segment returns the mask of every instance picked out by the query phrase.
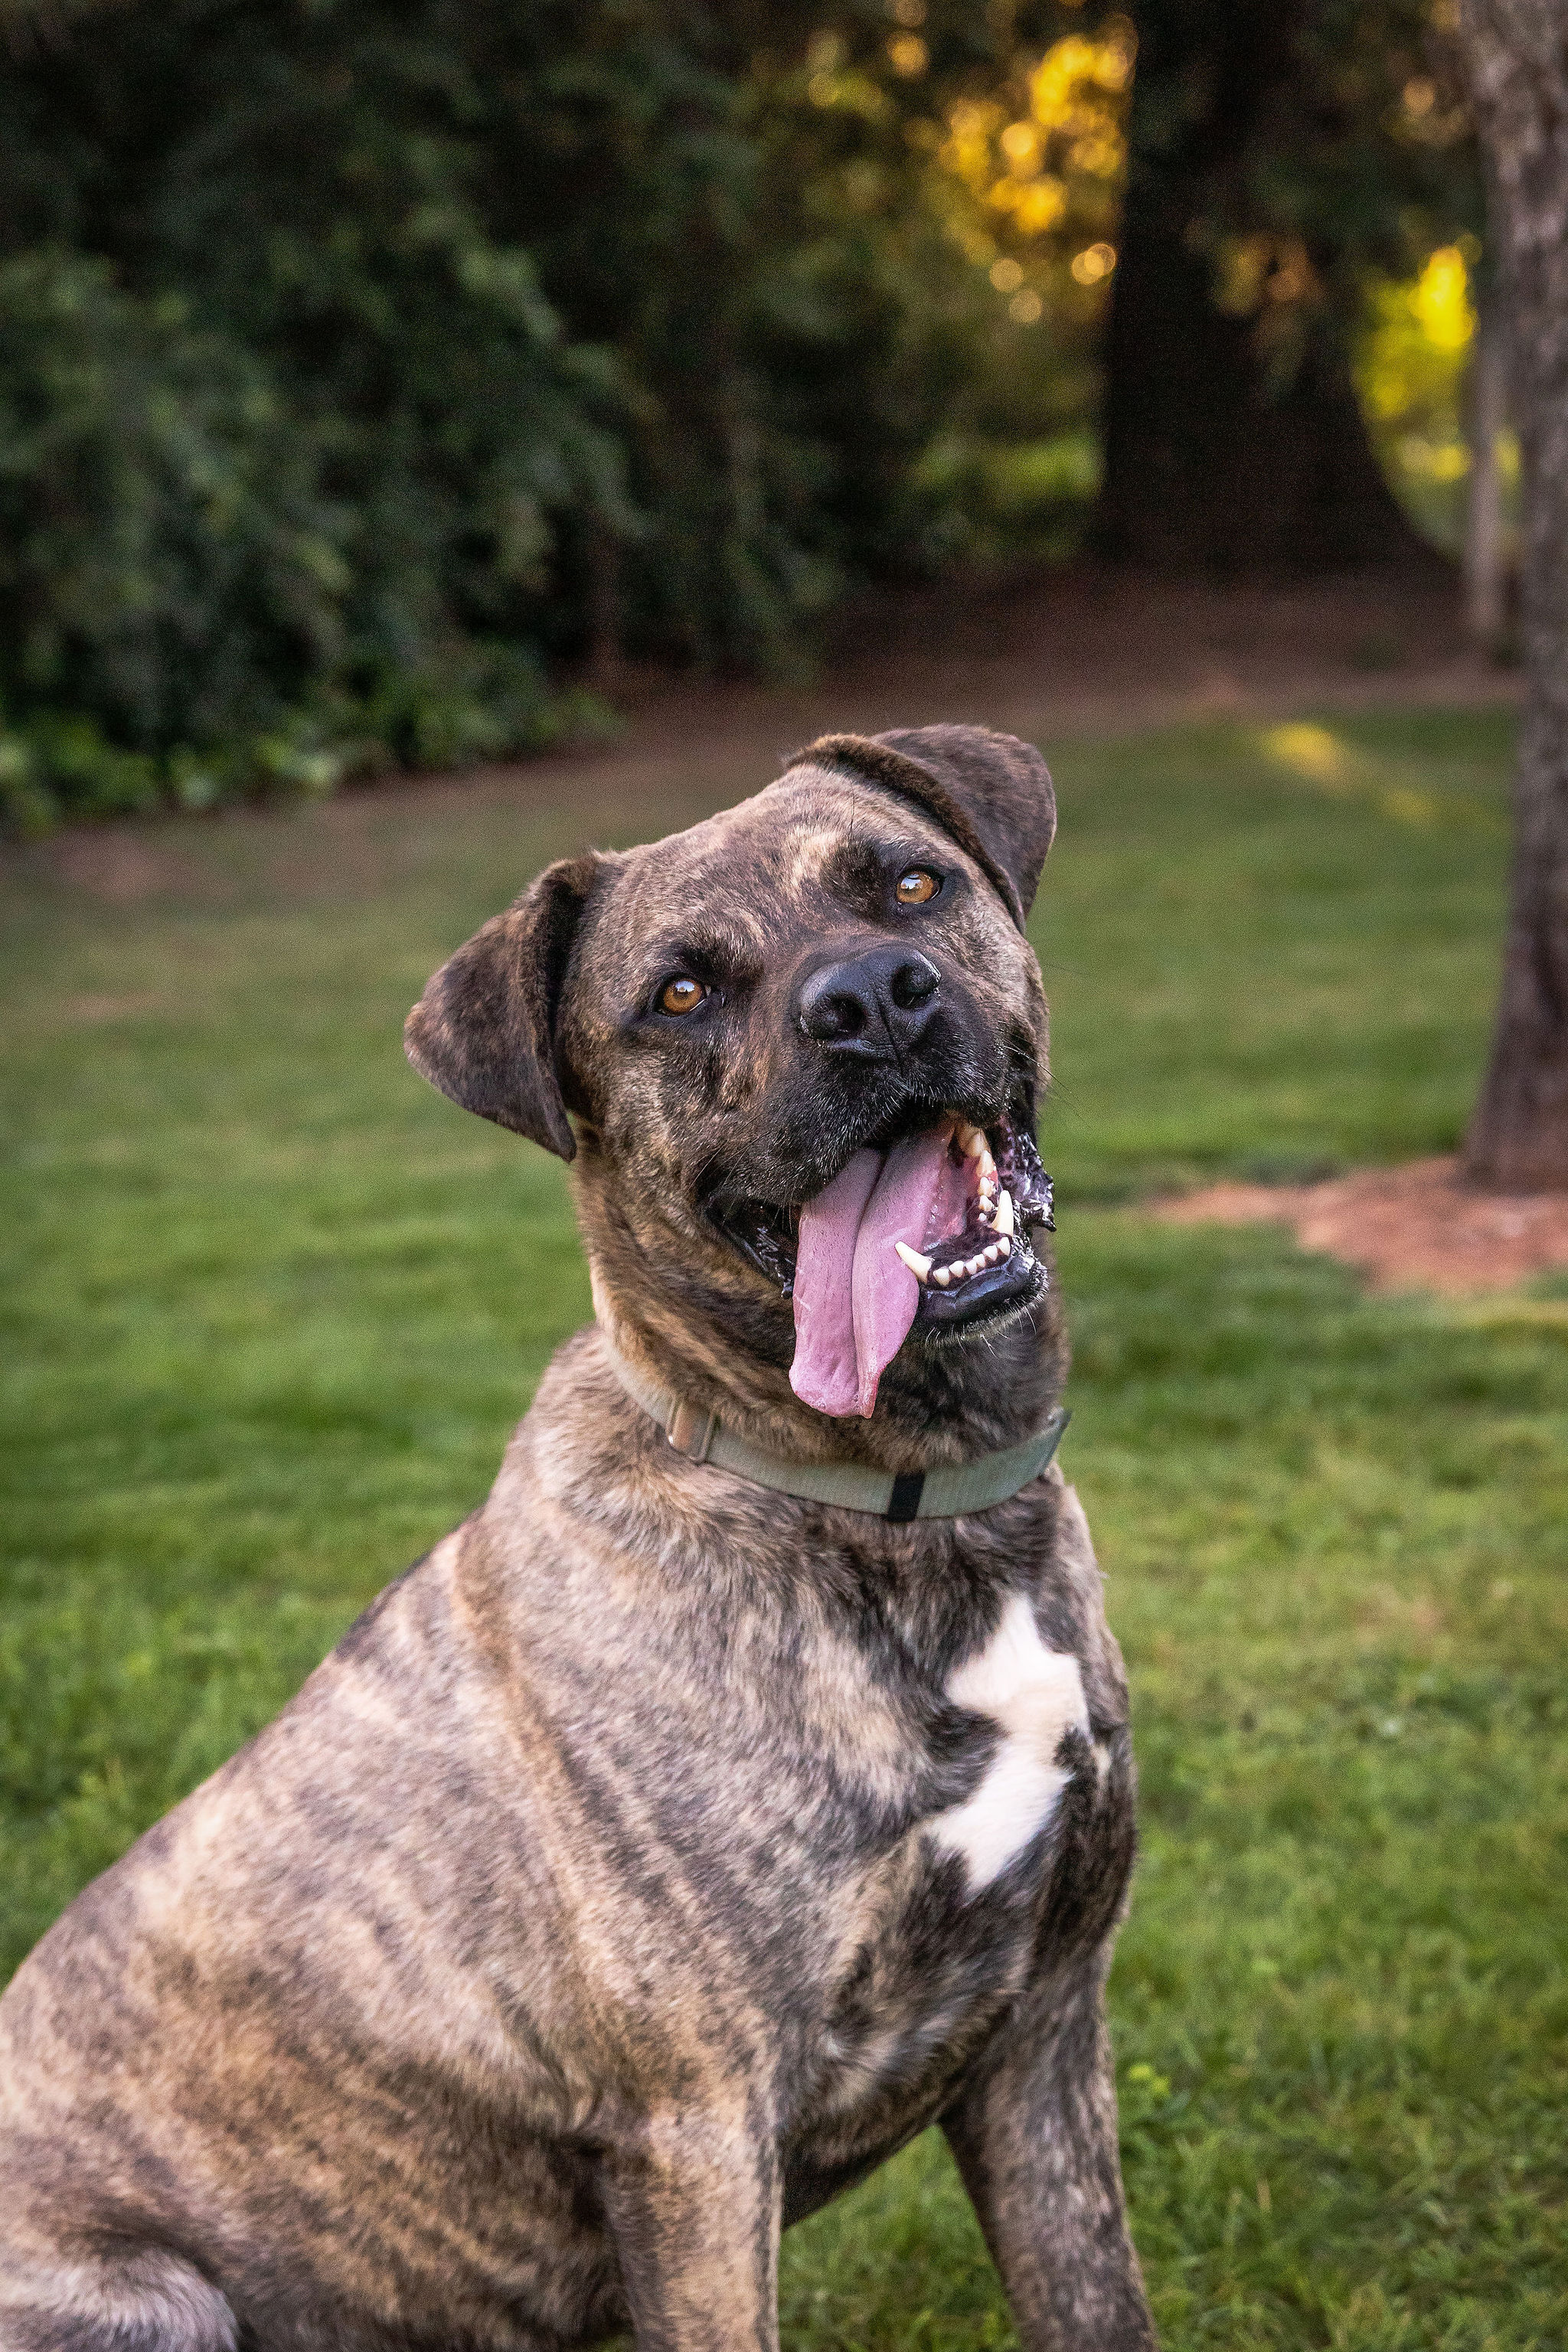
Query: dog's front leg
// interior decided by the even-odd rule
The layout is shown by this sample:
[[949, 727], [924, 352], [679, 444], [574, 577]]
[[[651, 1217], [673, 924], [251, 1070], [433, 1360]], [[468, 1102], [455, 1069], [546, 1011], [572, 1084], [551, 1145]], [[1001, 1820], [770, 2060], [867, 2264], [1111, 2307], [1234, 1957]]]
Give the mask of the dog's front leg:
[[1126, 2220], [1119, 2158], [1113, 2070], [1098, 1967], [1047, 2006], [1042, 1993], [1026, 1996], [983, 2073], [942, 2119], [1004, 2284], [1026, 2352], [1152, 2352], [1157, 2342]]
[[616, 2150], [605, 2164], [605, 2207], [635, 2325], [636, 2352], [778, 2352], [779, 2172], [775, 2148], [737, 2116], [731, 2123], [698, 2113], [652, 2117], [632, 2146]]

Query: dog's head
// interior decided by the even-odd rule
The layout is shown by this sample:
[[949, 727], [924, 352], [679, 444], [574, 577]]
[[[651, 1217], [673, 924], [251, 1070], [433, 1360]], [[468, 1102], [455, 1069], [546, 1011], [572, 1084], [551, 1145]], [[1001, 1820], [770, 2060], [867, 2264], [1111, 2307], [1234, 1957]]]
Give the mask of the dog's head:
[[440, 968], [409, 1017], [406, 1045], [415, 1066], [453, 1100], [577, 1162], [579, 1201], [602, 1313], [682, 1371], [765, 1402], [784, 1369], [814, 1412], [870, 1415], [883, 1371], [898, 1357], [883, 1413], [932, 1387], [952, 1397], [959, 1352], [995, 1364], [1004, 1330], [1036, 1347], [1047, 1276], [1035, 1242], [1050, 1201], [1034, 1140], [1037, 1093], [1045, 1075], [1047, 1016], [1038, 968], [1022, 929], [1056, 823], [1047, 764], [1022, 741], [976, 728], [946, 726], [813, 743], [761, 794], [679, 835], [624, 854], [588, 854], [555, 864]]

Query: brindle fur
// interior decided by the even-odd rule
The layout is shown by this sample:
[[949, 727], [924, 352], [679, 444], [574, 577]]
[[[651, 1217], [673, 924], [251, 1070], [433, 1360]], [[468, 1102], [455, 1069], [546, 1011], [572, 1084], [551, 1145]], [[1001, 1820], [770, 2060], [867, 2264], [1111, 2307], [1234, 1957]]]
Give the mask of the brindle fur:
[[[1030, 2352], [1149, 2347], [1153, 2339], [1123, 2216], [1101, 1989], [1133, 1853], [1126, 1688], [1081, 1508], [1057, 1469], [984, 1515], [901, 1526], [780, 1496], [679, 1455], [618, 1384], [596, 1327], [560, 1349], [481, 1508], [374, 1601], [280, 1717], [87, 1890], [40, 1943], [0, 2004], [0, 2347], [5, 2352], [565, 2351], [631, 2324], [643, 2352], [775, 2347], [777, 2234], [938, 2119], [950, 2137]], [[599, 1319], [630, 1361], [776, 1453], [907, 1468], [974, 1455], [1037, 1428], [1059, 1391], [1065, 1360], [1053, 1291], [969, 1339], [906, 1343], [870, 1421], [830, 1422], [793, 1397], [791, 1307], [710, 1222], [716, 1198], [809, 1198], [863, 1139], [922, 1104], [992, 1119], [1044, 1072], [1046, 1005], [1021, 925], [1055, 818], [1044, 762], [1013, 740], [956, 728], [816, 746], [754, 800], [661, 844], [557, 865], [437, 973], [409, 1023], [413, 1058], [456, 1098], [571, 1157]], [[1007, 1869], [974, 1894], [926, 1825], [977, 1787], [1000, 1734], [943, 1688], [1022, 1591], [1045, 1643], [1079, 1660], [1089, 1718], [1058, 1754], [1072, 1774], [1056, 1812]], [[789, 1013], [801, 972], [909, 920], [886, 903], [889, 860], [937, 866], [948, 879], [918, 935], [942, 971], [942, 1014], [912, 1067], [828, 1067]], [[726, 1001], [689, 1028], [649, 1017], [649, 992], [678, 955], [712, 979]]]

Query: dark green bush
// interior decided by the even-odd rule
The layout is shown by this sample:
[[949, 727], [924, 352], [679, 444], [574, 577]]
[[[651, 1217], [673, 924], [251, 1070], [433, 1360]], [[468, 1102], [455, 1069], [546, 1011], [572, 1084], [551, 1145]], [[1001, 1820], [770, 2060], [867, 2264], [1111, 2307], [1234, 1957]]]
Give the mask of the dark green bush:
[[883, 6], [724, 5], [641, 0], [586, 11], [563, 0], [134, 0], [45, 14], [0, 0], [14, 51], [0, 83], [0, 783], [14, 824], [171, 798], [191, 807], [247, 791], [326, 790], [353, 766], [463, 761], [540, 741], [594, 710], [559, 686], [594, 651], [724, 664], [776, 663], [847, 584], [950, 555], [963, 543], [964, 482], [920, 464], [935, 434], [954, 425], [996, 333], [994, 297], [925, 200], [933, 125], [954, 93], [994, 84], [1018, 43], [1057, 20], [1044, 1], [1003, 18], [966, 0], [930, 26], [929, 67], [912, 80], [890, 70]]
[[110, 808], [141, 804], [158, 791], [152, 754], [183, 744], [205, 746], [276, 723], [292, 688], [339, 666], [345, 638], [348, 515], [325, 488], [321, 452], [289, 411], [261, 362], [231, 339], [193, 327], [185, 307], [172, 296], [140, 299], [115, 286], [109, 264], [54, 248], [22, 255], [0, 266], [0, 633], [8, 700], [26, 713], [38, 771], [68, 804]]

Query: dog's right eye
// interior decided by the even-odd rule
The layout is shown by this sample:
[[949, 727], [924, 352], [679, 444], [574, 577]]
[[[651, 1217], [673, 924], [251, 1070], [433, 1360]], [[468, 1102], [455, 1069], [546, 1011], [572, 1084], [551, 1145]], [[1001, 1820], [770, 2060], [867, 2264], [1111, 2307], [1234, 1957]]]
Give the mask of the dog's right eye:
[[657, 998], [659, 1010], [668, 1014], [681, 1015], [692, 1010], [707, 997], [710, 992], [706, 985], [689, 977], [679, 976], [668, 981]]

